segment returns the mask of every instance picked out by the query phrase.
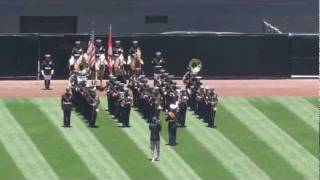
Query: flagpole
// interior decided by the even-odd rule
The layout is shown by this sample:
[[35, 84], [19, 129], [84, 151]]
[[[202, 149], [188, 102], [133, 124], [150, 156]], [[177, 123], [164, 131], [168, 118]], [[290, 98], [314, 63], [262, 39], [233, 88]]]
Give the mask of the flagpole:
[[[87, 62], [89, 66], [89, 70], [93, 71], [92, 70], [93, 66], [94, 68], [95, 60], [95, 52], [94, 35], [94, 22], [92, 22], [91, 25], [91, 30], [90, 37], [88, 42], [87, 55]], [[93, 84], [93, 80], [91, 76], [91, 84]]]
[[[91, 37], [90, 39], [91, 43], [95, 44], [94, 43], [94, 28], [95, 24], [93, 20], [91, 23]], [[95, 89], [96, 87], [96, 83], [97, 73], [95, 72], [94, 71], [95, 75], [94, 79], [95, 80], [91, 79], [91, 85], [94, 85]], [[92, 73], [92, 69], [94, 69], [95, 63], [92, 65], [91, 66], [91, 62], [89, 65], [91, 70], [91, 74]], [[92, 74], [91, 76], [92, 79]], [[95, 56], [95, 53], [94, 54]], [[95, 57], [94, 58], [95, 60]]]
[[108, 45], [108, 49], [107, 54], [108, 52], [107, 56], [108, 54], [107, 58], [108, 56], [108, 68], [109, 76], [112, 75], [113, 75], [112, 68], [113, 64], [112, 63], [112, 26], [110, 23], [109, 27], [108, 42], [107, 41]]
[[91, 23], [91, 29], [90, 38], [90, 42], [91, 40], [93, 44], [94, 42], [95, 36], [94, 38], [95, 34], [94, 36], [94, 30], [95, 24], [93, 20]]

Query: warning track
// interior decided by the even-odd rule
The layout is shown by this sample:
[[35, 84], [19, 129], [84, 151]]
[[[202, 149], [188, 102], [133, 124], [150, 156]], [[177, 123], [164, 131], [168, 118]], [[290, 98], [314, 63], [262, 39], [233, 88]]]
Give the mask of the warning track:
[[[258, 79], [256, 80], [203, 80], [203, 86], [214, 87], [219, 96], [318, 96], [318, 79], [280, 79], [262, 80]], [[53, 80], [51, 83], [51, 90], [44, 90], [43, 81], [39, 80], [5, 80], [0, 82], [0, 98], [15, 97], [27, 98], [32, 97], [58, 97], [62, 95], [69, 82], [65, 80]], [[99, 92], [99, 95], [104, 95], [106, 92]], [[182, 85], [181, 81], [178, 81], [178, 85]]]

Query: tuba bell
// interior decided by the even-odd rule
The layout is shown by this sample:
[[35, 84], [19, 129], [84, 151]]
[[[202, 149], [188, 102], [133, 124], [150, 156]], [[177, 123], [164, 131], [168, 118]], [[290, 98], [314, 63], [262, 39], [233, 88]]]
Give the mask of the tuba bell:
[[201, 71], [202, 65], [202, 61], [201, 63], [200, 59], [194, 58], [190, 60], [188, 66], [192, 74], [196, 75], [197, 73]]

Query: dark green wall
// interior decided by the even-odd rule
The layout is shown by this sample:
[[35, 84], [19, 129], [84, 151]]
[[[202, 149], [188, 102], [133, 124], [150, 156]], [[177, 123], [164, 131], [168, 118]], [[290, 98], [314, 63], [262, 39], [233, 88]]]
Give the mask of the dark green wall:
[[[167, 70], [176, 76], [182, 76], [186, 70], [187, 65], [190, 59], [194, 57], [199, 58], [203, 64], [203, 68], [200, 75], [207, 77], [288, 77], [292, 74], [304, 74], [313, 75], [317, 74], [318, 53], [318, 39], [316, 35], [302, 35], [290, 36], [286, 34], [277, 35], [251, 34], [218, 34], [184, 35], [134, 34], [128, 35], [114, 36], [114, 39], [121, 39], [124, 49], [128, 50], [132, 40], [138, 39], [143, 50], [143, 58], [145, 62], [145, 73], [150, 76], [152, 74], [150, 62], [156, 51], [161, 50], [168, 63]], [[56, 78], [66, 78], [68, 74], [67, 63], [70, 56], [71, 49], [75, 40], [82, 40], [85, 46], [89, 37], [87, 34], [77, 35], [49, 35], [28, 34], [24, 35], [0, 35], [0, 76], [36, 76], [38, 59], [47, 53], [51, 53], [56, 65]], [[102, 38], [105, 43], [106, 35], [99, 35], [95, 38]]]
[[291, 55], [290, 59], [292, 66], [292, 74], [297, 75], [308, 75], [312, 74], [313, 75], [318, 74], [319, 70], [319, 40], [318, 36], [314, 35], [306, 35], [300, 34], [302, 35], [294, 35], [290, 36], [290, 55]]

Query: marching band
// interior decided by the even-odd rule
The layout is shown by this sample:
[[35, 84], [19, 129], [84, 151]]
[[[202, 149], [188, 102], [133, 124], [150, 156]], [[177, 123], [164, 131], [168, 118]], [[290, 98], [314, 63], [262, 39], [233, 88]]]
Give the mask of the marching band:
[[[218, 96], [213, 88], [205, 87], [201, 81], [202, 77], [197, 75], [203, 66], [199, 59], [192, 59], [189, 63], [187, 70], [182, 80], [184, 86], [178, 86], [173, 76], [168, 73], [165, 68], [166, 62], [160, 51], [156, 52], [154, 59], [150, 62], [153, 66], [153, 86], [143, 72], [143, 63], [141, 49], [138, 45], [138, 41], [132, 41], [132, 46], [129, 50], [127, 60], [124, 59], [124, 51], [119, 40], [115, 40], [115, 45], [112, 50], [113, 52], [112, 58], [113, 72], [108, 72], [108, 80], [105, 87], [107, 100], [107, 109], [111, 115], [121, 123], [123, 127], [130, 127], [130, 117], [131, 107], [135, 107], [140, 113], [143, 119], [150, 124], [150, 129], [155, 137], [160, 129], [156, 122], [161, 122], [160, 114], [165, 113], [166, 118], [164, 119], [168, 125], [169, 145], [173, 146], [177, 145], [177, 131], [178, 127], [182, 128], [187, 126], [186, 117], [188, 107], [211, 128], [216, 128], [215, 116], [217, 111], [218, 101]], [[76, 110], [80, 112], [87, 120], [90, 127], [95, 127], [98, 108], [100, 101], [96, 93], [96, 88], [95, 83], [87, 84], [88, 77], [91, 72], [87, 66], [86, 62], [81, 59], [86, 57], [80, 41], [76, 41], [69, 61], [70, 69], [70, 78], [69, 78], [72, 95], [72, 103]], [[67, 94], [62, 97], [62, 105], [64, 111], [67, 110], [64, 125], [70, 127], [69, 109], [67, 105], [63, 103], [70, 103]], [[96, 58], [105, 57], [105, 49], [101, 44], [101, 40], [97, 40], [96, 43], [97, 48], [95, 52]], [[153, 148], [159, 148], [155, 145], [159, 142], [153, 142]], [[106, 62], [99, 65], [106, 66]], [[159, 140], [153, 137], [154, 141]], [[80, 64], [76, 61], [80, 59]]]

